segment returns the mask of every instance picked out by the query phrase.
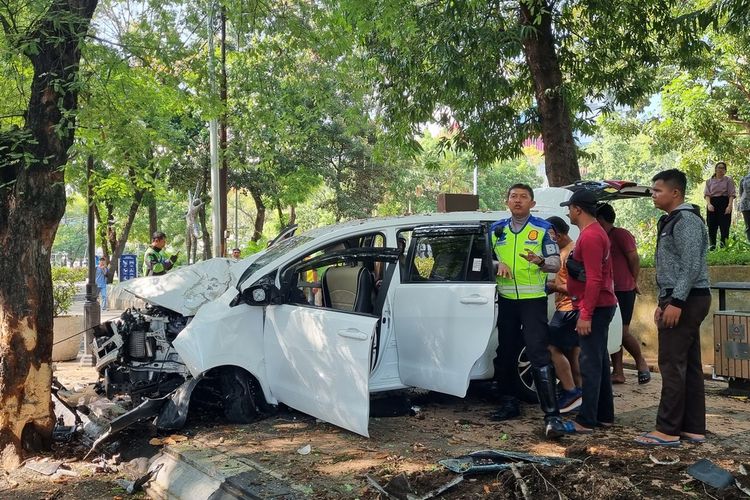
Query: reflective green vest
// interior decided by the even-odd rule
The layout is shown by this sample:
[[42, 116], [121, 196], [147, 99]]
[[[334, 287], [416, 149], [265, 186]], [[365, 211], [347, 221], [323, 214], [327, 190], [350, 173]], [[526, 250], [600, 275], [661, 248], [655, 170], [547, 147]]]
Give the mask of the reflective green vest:
[[[557, 253], [557, 247], [548, 235], [547, 231], [550, 226], [548, 222], [542, 219], [531, 216], [525, 226], [516, 234], [510, 229], [510, 219], [505, 219], [497, 222], [491, 226], [491, 241], [493, 249], [499, 261], [506, 264], [511, 270], [514, 280], [496, 276], [498, 292], [503, 297], [511, 299], [529, 299], [546, 297], [545, 287], [546, 275], [539, 266], [526, 260], [519, 254], [525, 254], [527, 249], [538, 255], [543, 256]], [[551, 244], [550, 248], [544, 247]]]
[[149, 247], [146, 251], [144, 255], [143, 272], [143, 276], [156, 275], [160, 275], [165, 274], [169, 267], [165, 263], [169, 261], [165, 253], [153, 247]]

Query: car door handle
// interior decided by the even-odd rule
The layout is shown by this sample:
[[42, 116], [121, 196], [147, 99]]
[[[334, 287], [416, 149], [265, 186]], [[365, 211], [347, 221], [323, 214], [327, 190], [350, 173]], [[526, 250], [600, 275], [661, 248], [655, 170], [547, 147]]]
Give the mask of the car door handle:
[[465, 297], [461, 297], [460, 302], [464, 304], [484, 304], [488, 303], [488, 299], [479, 295], [473, 295], [471, 296]]
[[367, 334], [357, 329], [353, 328], [349, 328], [347, 329], [342, 329], [337, 332], [339, 336], [352, 339], [359, 340], [367, 340], [368, 336]]

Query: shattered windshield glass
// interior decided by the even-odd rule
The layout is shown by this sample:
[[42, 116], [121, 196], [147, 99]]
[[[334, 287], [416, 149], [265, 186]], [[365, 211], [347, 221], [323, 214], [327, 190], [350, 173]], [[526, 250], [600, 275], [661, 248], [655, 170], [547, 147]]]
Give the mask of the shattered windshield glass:
[[278, 242], [261, 252], [257, 259], [244, 271], [237, 284], [238, 291], [241, 285], [253, 274], [258, 270], [270, 263], [280, 256], [313, 239], [314, 238], [308, 234], [296, 236], [285, 239]]

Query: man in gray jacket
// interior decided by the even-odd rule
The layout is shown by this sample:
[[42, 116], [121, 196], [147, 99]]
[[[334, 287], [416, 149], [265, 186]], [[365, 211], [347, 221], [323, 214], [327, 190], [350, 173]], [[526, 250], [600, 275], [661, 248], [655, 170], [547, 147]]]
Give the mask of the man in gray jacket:
[[662, 389], [655, 430], [637, 437], [635, 442], [649, 446], [679, 446], [681, 441], [700, 442], [705, 441], [705, 399], [699, 333], [701, 323], [709, 311], [711, 300], [706, 259], [708, 248], [708, 234], [697, 207], [684, 202], [687, 181], [684, 173], [676, 169], [659, 172], [653, 177], [652, 198], [656, 207], [666, 212], [658, 222], [656, 258], [656, 271], [659, 297], [654, 319], [658, 329], [659, 356], [658, 361], [662, 379]]

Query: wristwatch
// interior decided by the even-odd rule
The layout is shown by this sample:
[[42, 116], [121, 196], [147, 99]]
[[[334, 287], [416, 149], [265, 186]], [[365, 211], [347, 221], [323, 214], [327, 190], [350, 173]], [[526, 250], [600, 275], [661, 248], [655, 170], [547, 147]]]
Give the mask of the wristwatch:
[[540, 260], [538, 260], [540, 261], [535, 263], [537, 266], [542, 267], [544, 264], [545, 263], [545, 259], [543, 257], [539, 256], [538, 256]]

